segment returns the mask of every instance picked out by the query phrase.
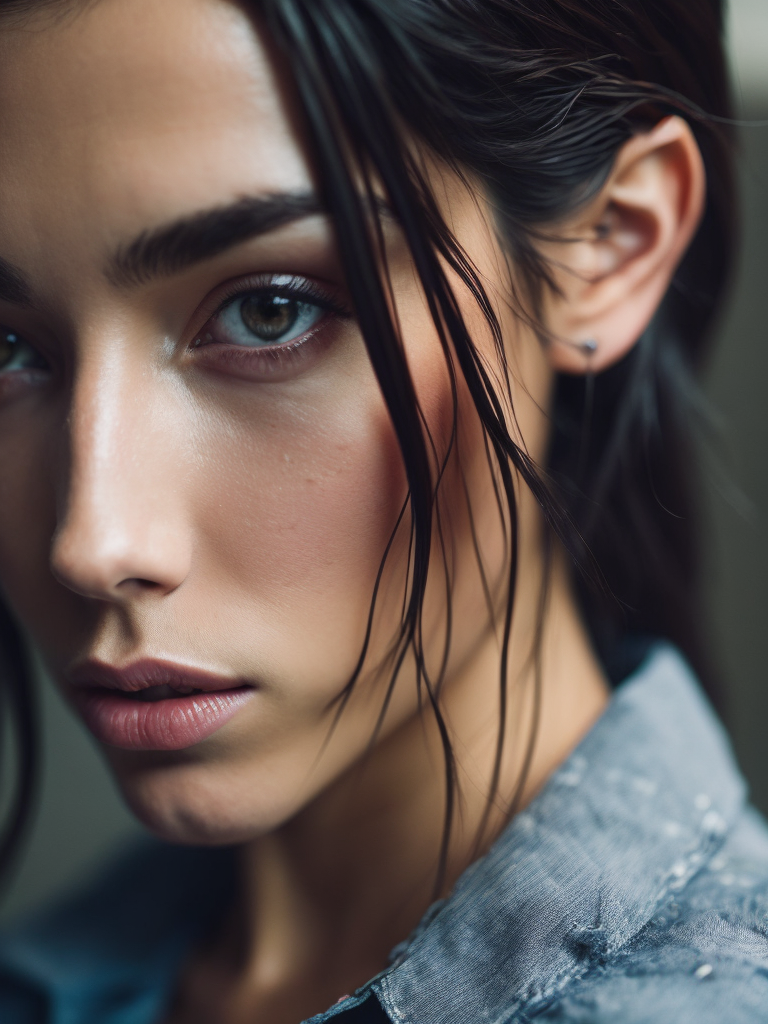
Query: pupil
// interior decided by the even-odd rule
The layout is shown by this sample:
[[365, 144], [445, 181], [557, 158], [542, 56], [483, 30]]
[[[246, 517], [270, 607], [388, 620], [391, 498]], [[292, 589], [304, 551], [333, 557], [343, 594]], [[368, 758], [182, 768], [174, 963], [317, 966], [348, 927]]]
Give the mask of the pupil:
[[262, 340], [269, 341], [277, 340], [295, 325], [299, 315], [298, 303], [292, 299], [274, 294], [272, 295], [254, 295], [243, 300], [240, 311], [243, 322], [250, 331]]

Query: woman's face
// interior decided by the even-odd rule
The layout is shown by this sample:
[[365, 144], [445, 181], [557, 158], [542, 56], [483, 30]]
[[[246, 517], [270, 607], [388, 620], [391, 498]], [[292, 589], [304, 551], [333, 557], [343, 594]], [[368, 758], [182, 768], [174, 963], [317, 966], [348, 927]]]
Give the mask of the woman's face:
[[[394, 631], [402, 596], [405, 530], [389, 561], [371, 659], [328, 747], [329, 705], [352, 673], [361, 649], [376, 572], [407, 492], [396, 440], [350, 306], [329, 223], [319, 207], [300, 139], [259, 37], [239, 7], [215, 0], [101, 0], [70, 12], [3, 24], [0, 40], [0, 583], [10, 605], [42, 652], [52, 674], [101, 740], [130, 804], [150, 826], [175, 839], [228, 841], [273, 828], [298, 810], [361, 757], [378, 715], [387, 674], [373, 671]], [[438, 343], [397, 230], [388, 227], [390, 261], [413, 377], [439, 445], [451, 416], [450, 390]], [[468, 569], [457, 592], [456, 660], [475, 649], [487, 625], [479, 576]], [[417, 715], [417, 699], [406, 672], [384, 727], [390, 737]], [[491, 558], [501, 535], [482, 510], [489, 480], [470, 467], [485, 552]], [[482, 257], [484, 232], [471, 199], [451, 210]], [[458, 498], [451, 512], [458, 567], [471, 548]], [[483, 465], [478, 432], [467, 429], [467, 466]], [[188, 687], [224, 689], [218, 697], [181, 694]], [[136, 700], [123, 691], [139, 686], [157, 701]]]

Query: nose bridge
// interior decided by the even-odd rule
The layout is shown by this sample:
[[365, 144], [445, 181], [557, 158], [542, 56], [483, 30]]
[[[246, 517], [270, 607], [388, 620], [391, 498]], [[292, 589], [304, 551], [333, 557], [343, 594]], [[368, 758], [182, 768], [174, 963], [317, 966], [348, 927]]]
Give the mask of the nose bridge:
[[80, 358], [74, 374], [59, 485], [57, 529], [52, 543], [51, 564], [54, 575], [66, 586], [85, 595], [108, 600], [122, 599], [130, 591], [129, 582], [169, 593], [181, 584], [189, 568], [189, 552], [183, 527], [172, 451], [172, 431], [166, 430], [169, 411], [158, 392], [161, 388], [151, 372], [115, 347], [102, 346]]

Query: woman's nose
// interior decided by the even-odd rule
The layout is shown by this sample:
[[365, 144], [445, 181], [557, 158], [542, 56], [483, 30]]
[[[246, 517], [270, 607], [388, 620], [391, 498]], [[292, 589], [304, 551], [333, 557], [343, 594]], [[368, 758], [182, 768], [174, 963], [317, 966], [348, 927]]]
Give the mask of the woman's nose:
[[120, 603], [150, 592], [164, 596], [179, 587], [188, 575], [191, 558], [191, 541], [182, 511], [184, 469], [173, 443], [180, 430], [166, 401], [147, 386], [146, 376], [132, 383], [128, 373], [114, 372], [110, 375], [94, 373], [76, 382], [63, 448], [57, 498], [59, 507], [50, 563], [53, 576], [66, 587], [87, 597]]

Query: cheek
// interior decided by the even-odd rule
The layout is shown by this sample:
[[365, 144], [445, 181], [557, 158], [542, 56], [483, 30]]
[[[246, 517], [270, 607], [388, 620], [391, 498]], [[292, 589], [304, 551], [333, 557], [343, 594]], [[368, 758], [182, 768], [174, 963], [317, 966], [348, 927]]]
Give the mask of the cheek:
[[230, 423], [226, 442], [220, 435], [203, 455], [201, 465], [204, 481], [198, 492], [195, 531], [204, 559], [209, 592], [218, 606], [232, 609], [238, 619], [247, 608], [249, 634], [268, 650], [280, 648], [281, 676], [289, 675], [319, 655], [338, 665], [340, 657], [351, 668], [359, 652], [379, 564], [407, 493], [402, 463], [392, 426], [374, 380], [353, 388], [305, 394], [300, 401], [266, 395], [258, 413]]
[[201, 426], [195, 479], [197, 555], [190, 580], [178, 590], [177, 620], [192, 622], [205, 634], [208, 653], [220, 643], [228, 666], [259, 678], [262, 688], [253, 711], [208, 744], [208, 756], [198, 769], [193, 762], [165, 772], [145, 771], [137, 760], [120, 752], [109, 753], [129, 801], [142, 819], [165, 834], [235, 840], [279, 825], [360, 753], [371, 734], [380, 705], [379, 697], [349, 708], [320, 769], [314, 762], [329, 730], [328, 704], [348, 680], [359, 656], [380, 561], [404, 502], [406, 486], [400, 454], [389, 417], [374, 381], [366, 384], [359, 383], [343, 395], [339, 387], [312, 395], [310, 389], [296, 404], [266, 393], [256, 412], [250, 399], [236, 418], [229, 413]]

